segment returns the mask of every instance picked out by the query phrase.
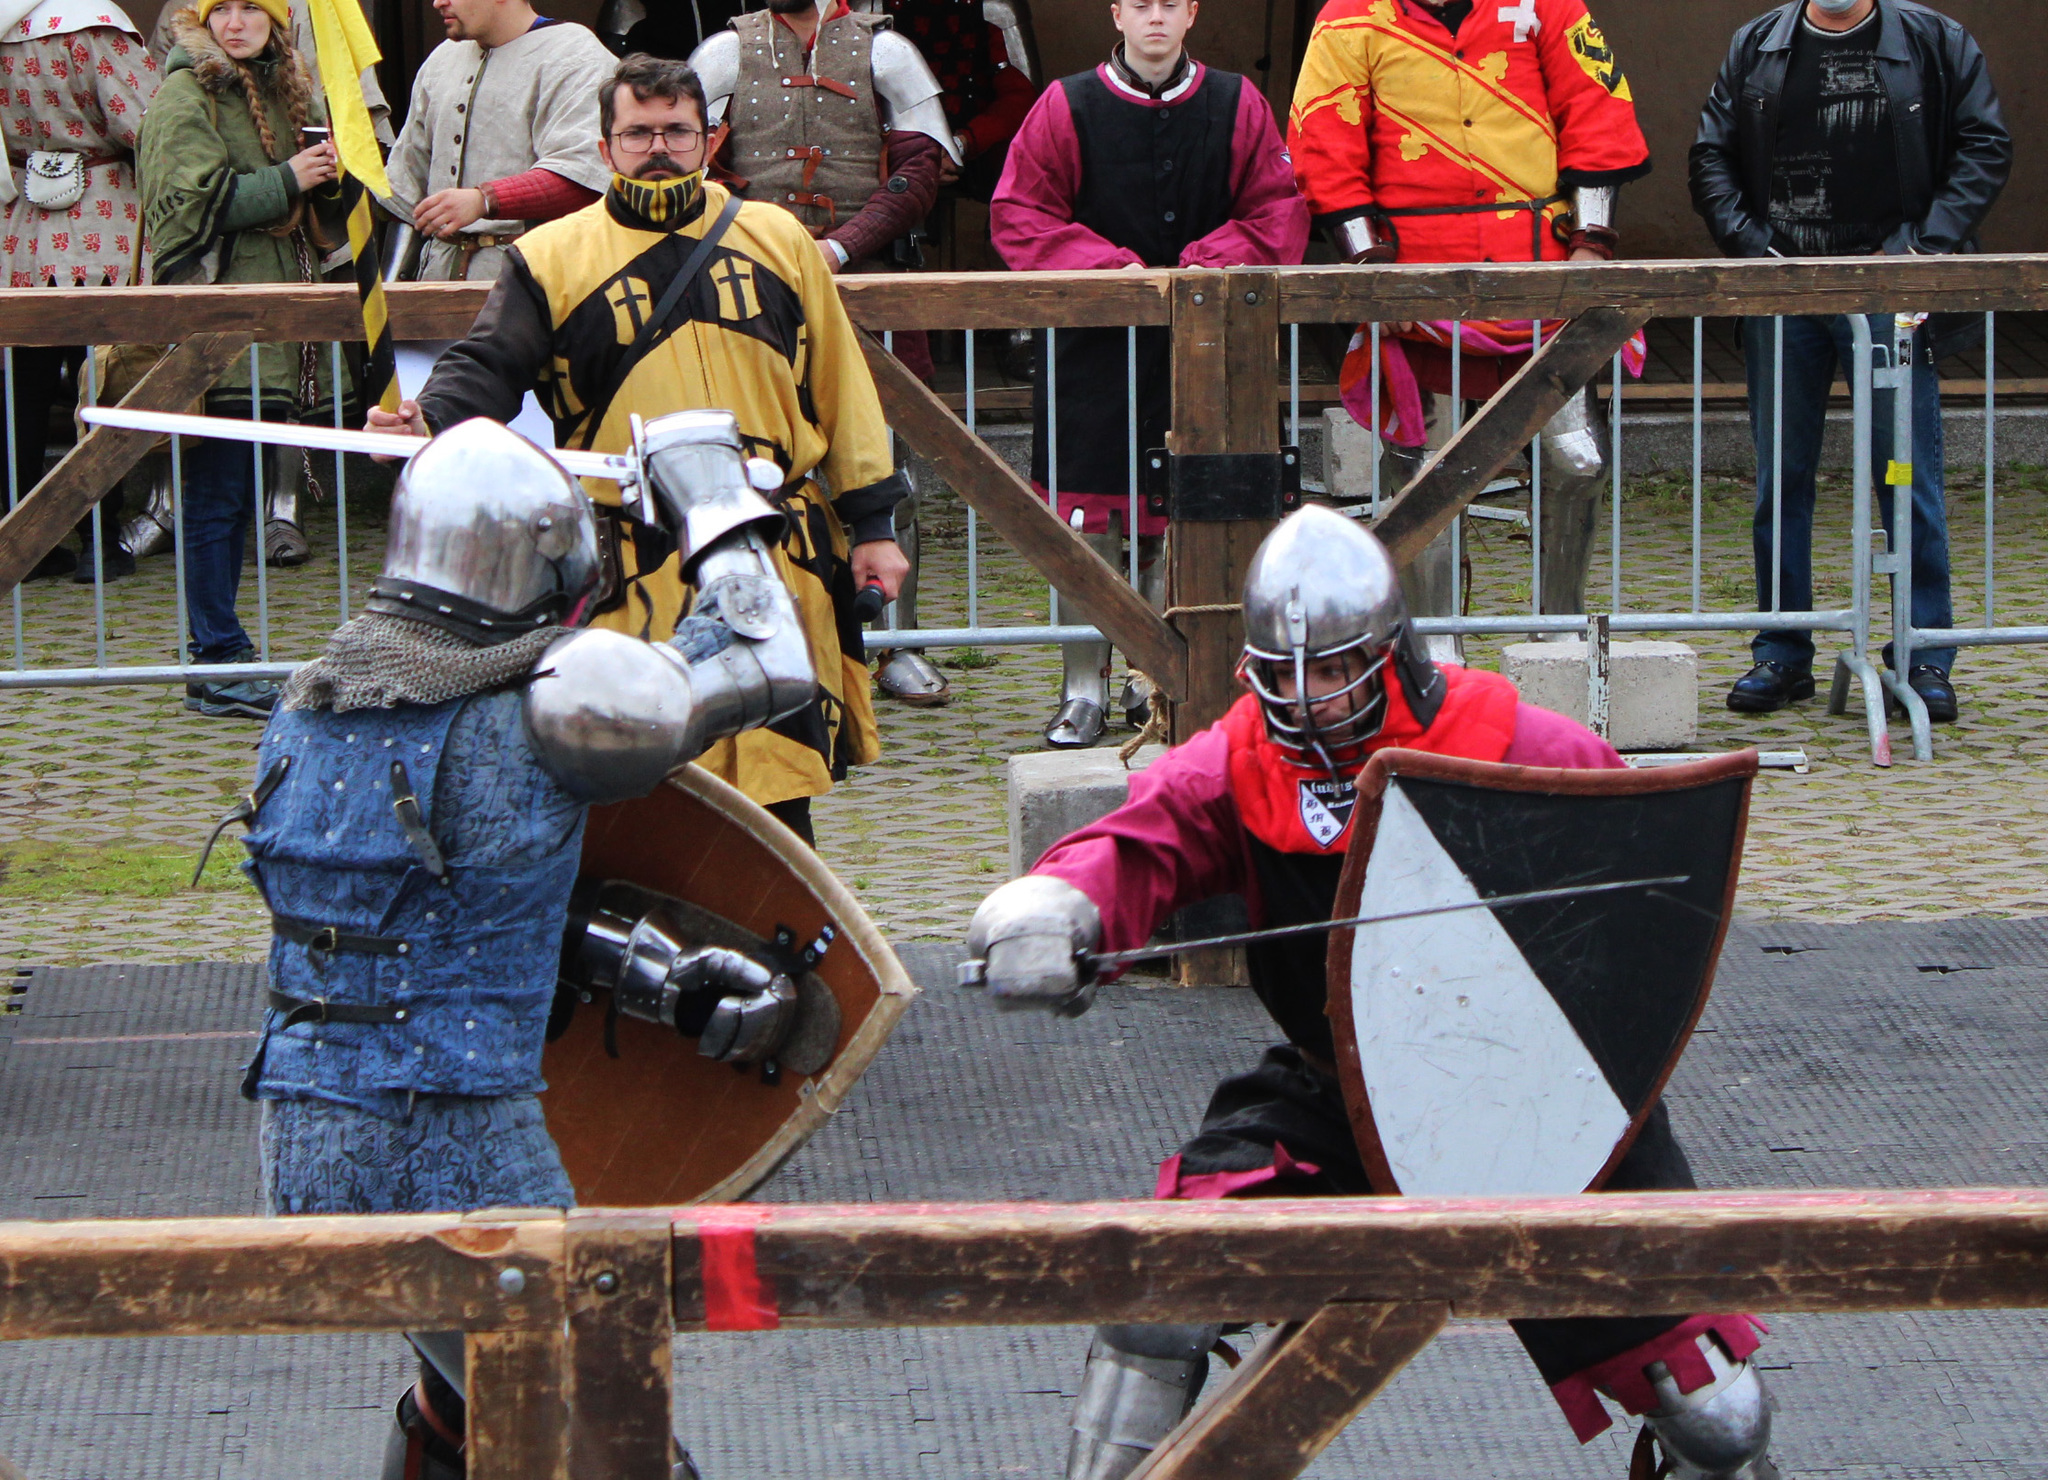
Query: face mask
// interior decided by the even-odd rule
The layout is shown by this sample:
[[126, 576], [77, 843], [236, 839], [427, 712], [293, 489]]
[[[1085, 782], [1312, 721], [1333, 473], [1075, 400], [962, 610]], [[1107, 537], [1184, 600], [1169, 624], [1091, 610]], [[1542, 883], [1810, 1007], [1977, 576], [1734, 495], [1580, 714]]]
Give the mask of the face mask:
[[1861, 4], [1863, 0], [1811, 0], [1823, 13], [1833, 16], [1845, 15]]
[[614, 171], [611, 181], [611, 190], [623, 204], [644, 220], [656, 226], [669, 226], [683, 222], [701, 195], [704, 171], [700, 169], [684, 176], [658, 180], [634, 179]]

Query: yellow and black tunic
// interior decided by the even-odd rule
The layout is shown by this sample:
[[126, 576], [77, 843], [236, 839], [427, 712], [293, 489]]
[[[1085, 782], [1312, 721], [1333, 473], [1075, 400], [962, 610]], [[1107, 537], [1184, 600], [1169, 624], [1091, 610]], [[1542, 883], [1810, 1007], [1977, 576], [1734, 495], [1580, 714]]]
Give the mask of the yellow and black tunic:
[[[790, 520], [779, 558], [808, 632], [821, 692], [814, 706], [775, 725], [720, 742], [698, 761], [763, 804], [821, 794], [852, 765], [876, 760], [879, 746], [853, 598], [849, 544], [893, 537], [892, 508], [903, 494], [876, 392], [850, 321], [813, 239], [796, 219], [772, 204], [745, 204], [672, 314], [625, 374], [594, 427], [591, 409], [617, 377], [649, 313], [729, 197], [723, 186], [707, 184], [665, 225], [644, 213], [674, 200], [617, 177], [603, 201], [523, 235], [467, 338], [443, 355], [419, 402], [434, 430], [478, 414], [509, 421], [529, 388], [553, 417], [560, 445], [614, 453], [630, 447], [629, 419], [695, 408], [730, 409], [752, 454], [773, 459], [788, 477], [779, 501]], [[617, 542], [622, 583], [614, 603], [595, 623], [656, 641], [669, 637], [692, 596], [672, 553], [644, 569], [631, 536]], [[617, 505], [617, 485], [593, 478], [588, 488], [599, 505]]]

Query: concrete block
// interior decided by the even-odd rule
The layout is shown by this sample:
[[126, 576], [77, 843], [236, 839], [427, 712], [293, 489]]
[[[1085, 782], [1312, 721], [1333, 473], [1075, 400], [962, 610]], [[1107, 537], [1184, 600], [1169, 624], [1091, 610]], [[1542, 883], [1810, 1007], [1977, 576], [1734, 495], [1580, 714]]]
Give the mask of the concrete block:
[[[1696, 742], [1698, 726], [1697, 656], [1687, 644], [1661, 641], [1618, 641], [1610, 643], [1609, 740], [1622, 751], [1679, 749]], [[1583, 638], [1569, 641], [1518, 643], [1503, 648], [1502, 671], [1516, 686], [1525, 701], [1586, 723], [1588, 705], [1587, 646]]]
[[[1049, 751], [1012, 756], [1007, 763], [1007, 816], [1011, 877], [1020, 876], [1060, 837], [1107, 814], [1126, 801], [1129, 775], [1118, 758], [1118, 746], [1109, 745], [1085, 750]], [[1131, 771], [1141, 770], [1166, 751], [1163, 745], [1142, 747], [1132, 759]]]
[[1374, 465], [1378, 455], [1377, 443], [1369, 427], [1360, 426], [1343, 407], [1329, 407], [1322, 413], [1324, 485], [1329, 496], [1350, 501], [1367, 499], [1371, 496]]

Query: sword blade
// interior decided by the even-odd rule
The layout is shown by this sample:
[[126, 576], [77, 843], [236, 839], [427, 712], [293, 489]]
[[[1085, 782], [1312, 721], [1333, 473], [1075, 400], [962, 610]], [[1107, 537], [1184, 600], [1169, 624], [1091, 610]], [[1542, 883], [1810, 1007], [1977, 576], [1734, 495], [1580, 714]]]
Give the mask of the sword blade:
[[1611, 892], [1688, 883], [1689, 874], [1614, 881], [1523, 892], [1388, 914], [1356, 916], [1324, 922], [1312, 922], [1111, 953], [1091, 953], [1084, 958], [1089, 967], [1100, 968], [1165, 957], [1199, 949], [1228, 948], [1363, 926], [1520, 904], [1564, 900]]
[[[167, 434], [365, 454], [407, 460], [422, 450], [428, 443], [412, 436], [291, 423], [266, 422], [108, 406], [83, 408], [78, 414], [85, 423]], [[543, 449], [572, 475], [606, 478], [621, 482], [636, 480], [635, 461], [631, 456], [558, 449]]]

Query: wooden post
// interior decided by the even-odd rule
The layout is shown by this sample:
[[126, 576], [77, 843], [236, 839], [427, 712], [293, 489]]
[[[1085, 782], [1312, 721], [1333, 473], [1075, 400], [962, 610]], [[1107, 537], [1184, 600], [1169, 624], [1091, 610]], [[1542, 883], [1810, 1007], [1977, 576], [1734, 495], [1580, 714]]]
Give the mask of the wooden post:
[[1190, 1415], [1133, 1475], [1131, 1480], [1289, 1480], [1299, 1475], [1439, 1332], [1449, 1316], [1446, 1304], [1434, 1302], [1409, 1305], [1332, 1303], [1304, 1322], [1285, 1323], [1260, 1344], [1209, 1402]]
[[[1226, 272], [1183, 271], [1174, 278], [1170, 452], [1178, 456], [1214, 454], [1278, 454], [1279, 424], [1273, 393], [1279, 374], [1279, 277], [1272, 269], [1239, 269]], [[1178, 745], [1220, 718], [1240, 693], [1233, 674], [1245, 638], [1238, 605], [1250, 559], [1272, 525], [1272, 520], [1191, 521], [1175, 518], [1167, 537], [1169, 618], [1188, 644], [1186, 694], [1171, 707], [1171, 742]], [[1242, 950], [1189, 952], [1175, 959], [1183, 985], [1245, 985], [1248, 981]]]
[[568, 1321], [568, 1474], [579, 1480], [670, 1480], [672, 1461], [672, 1390], [671, 1217], [665, 1210], [576, 1210], [568, 1214], [566, 1253]]
[[566, 1376], [567, 1358], [565, 1331], [557, 1329], [471, 1332], [466, 1341], [468, 1396], [467, 1471], [476, 1480], [568, 1480]]

